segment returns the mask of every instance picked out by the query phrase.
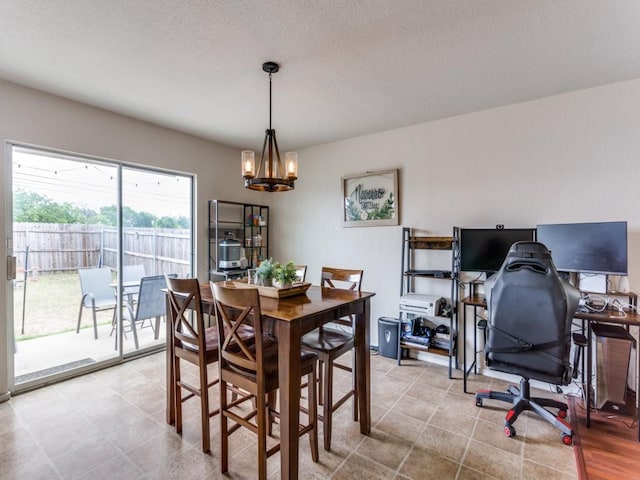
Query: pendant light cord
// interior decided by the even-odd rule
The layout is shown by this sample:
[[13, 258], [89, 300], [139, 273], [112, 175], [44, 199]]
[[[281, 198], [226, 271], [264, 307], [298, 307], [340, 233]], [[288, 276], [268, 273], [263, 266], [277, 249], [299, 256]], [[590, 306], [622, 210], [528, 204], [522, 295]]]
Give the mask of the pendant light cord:
[[272, 75], [273, 74], [269, 73], [269, 130], [272, 130]]

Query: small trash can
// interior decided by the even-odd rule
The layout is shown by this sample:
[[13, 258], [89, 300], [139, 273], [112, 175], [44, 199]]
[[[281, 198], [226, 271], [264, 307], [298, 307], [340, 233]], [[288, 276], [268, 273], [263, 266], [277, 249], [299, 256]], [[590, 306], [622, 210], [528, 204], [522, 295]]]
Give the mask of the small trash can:
[[385, 317], [380, 317], [378, 320], [378, 344], [379, 354], [384, 357], [397, 359], [398, 355], [400, 328], [400, 323], [397, 318]]

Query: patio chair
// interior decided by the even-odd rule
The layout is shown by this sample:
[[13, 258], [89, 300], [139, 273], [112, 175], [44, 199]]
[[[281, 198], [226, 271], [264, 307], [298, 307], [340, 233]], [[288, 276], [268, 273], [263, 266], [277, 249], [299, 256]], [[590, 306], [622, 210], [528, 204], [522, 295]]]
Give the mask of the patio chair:
[[[154, 333], [154, 339], [158, 340], [159, 334], [160, 322], [160, 318], [165, 315], [167, 310], [166, 295], [163, 289], [166, 289], [166, 283], [164, 275], [141, 277], [138, 295], [138, 301], [133, 305], [127, 301], [126, 305], [125, 316], [130, 323], [130, 329], [133, 333], [135, 348], [139, 348], [136, 323], [142, 328], [145, 320], [155, 319], [155, 322], [149, 322]], [[171, 274], [166, 277], [177, 278], [176, 274]], [[116, 338], [116, 349], [117, 347], [117, 336]]]
[[110, 267], [101, 267], [99, 268], [90, 268], [78, 270], [82, 295], [79, 312], [76, 333], [79, 333], [81, 322], [83, 312], [85, 308], [91, 308], [94, 333], [94, 338], [98, 339], [96, 312], [113, 309], [112, 323], [115, 321], [115, 315], [116, 299], [113, 288], [111, 285], [113, 281]]
[[[140, 283], [141, 280], [146, 274], [144, 265], [140, 264], [134, 265], [124, 265], [122, 272], [122, 278], [123, 284], [132, 283]], [[124, 293], [129, 296], [130, 300], [134, 302], [138, 301], [138, 287], [136, 286], [129, 291], [125, 286]]]

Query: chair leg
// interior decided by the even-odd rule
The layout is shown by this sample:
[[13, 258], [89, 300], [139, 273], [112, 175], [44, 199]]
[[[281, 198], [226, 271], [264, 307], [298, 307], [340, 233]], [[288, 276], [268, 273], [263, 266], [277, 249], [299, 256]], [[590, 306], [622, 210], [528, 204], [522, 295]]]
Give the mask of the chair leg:
[[324, 388], [323, 409], [323, 432], [324, 448], [326, 451], [330, 451], [331, 444], [332, 426], [333, 394], [332, 396], [333, 380], [333, 365], [331, 360], [324, 362], [324, 379], [321, 383], [323, 390]]
[[324, 386], [323, 388], [324, 380], [324, 363], [321, 359], [318, 362], [318, 397], [319, 405], [323, 406], [324, 392]]
[[131, 322], [131, 329], [133, 333], [135, 349], [139, 349], [139, 345], [137, 333], [135, 318], [134, 320], [132, 317]]
[[318, 441], [317, 403], [317, 375], [315, 364], [312, 371], [308, 376], [307, 380], [308, 398], [308, 420], [311, 425], [312, 423], [312, 429], [309, 433], [310, 449], [313, 462], [319, 462]]
[[84, 298], [80, 303], [80, 307], [78, 316], [78, 320], [77, 324], [76, 333], [79, 333], [81, 321], [83, 310], [83, 304]]
[[358, 405], [359, 407], [358, 398], [358, 391], [356, 375], [357, 370], [356, 369], [356, 360], [355, 349], [353, 349], [352, 354], [352, 367], [351, 372], [352, 380], [353, 400], [353, 418], [354, 422], [358, 422]]
[[228, 473], [228, 422], [226, 413], [228, 408], [227, 391], [227, 382], [221, 379], [219, 385], [220, 397], [220, 463], [221, 473]]
[[[199, 366], [200, 376], [200, 388], [201, 410], [202, 432], [202, 448], [205, 453], [210, 452], [210, 426], [209, 405], [208, 382], [207, 364]], [[137, 347], [137, 337], [136, 339], [136, 349]], [[135, 325], [132, 326], [135, 329]], [[134, 331], [134, 337], [135, 335], [135, 330]]]
[[179, 357], [175, 356], [173, 357], [174, 371], [174, 388], [175, 422], [176, 432], [180, 435], [182, 432], [182, 393], [180, 384], [181, 380], [180, 369], [180, 361]]
[[267, 476], [267, 416], [267, 399], [264, 392], [259, 391], [257, 401], [258, 405], [257, 412], [258, 448], [258, 476], [259, 480], [266, 480]]
[[97, 322], [96, 310], [95, 303], [92, 298], [92, 317], [93, 321], [94, 337], [96, 339], [98, 339]]

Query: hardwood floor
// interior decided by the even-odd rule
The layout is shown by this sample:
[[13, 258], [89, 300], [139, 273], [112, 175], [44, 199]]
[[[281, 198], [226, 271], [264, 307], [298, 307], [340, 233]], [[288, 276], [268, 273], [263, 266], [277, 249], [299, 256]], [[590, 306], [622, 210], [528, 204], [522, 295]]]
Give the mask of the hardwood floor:
[[637, 439], [637, 425], [631, 417], [609, 417], [606, 413], [595, 411], [591, 416], [591, 428], [586, 428], [586, 413], [581, 399], [570, 398], [569, 403], [572, 418], [577, 418], [574, 427], [577, 433], [574, 438], [577, 467], [580, 478], [588, 480], [621, 480], [640, 479], [640, 443]]

